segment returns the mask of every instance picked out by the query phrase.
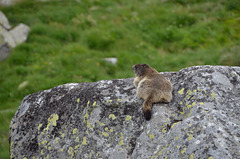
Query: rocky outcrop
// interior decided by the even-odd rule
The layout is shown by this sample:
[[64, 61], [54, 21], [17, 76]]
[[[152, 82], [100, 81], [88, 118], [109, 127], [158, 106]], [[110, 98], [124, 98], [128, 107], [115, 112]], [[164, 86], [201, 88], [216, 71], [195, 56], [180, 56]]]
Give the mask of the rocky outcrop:
[[136, 90], [133, 84], [133, 78], [101, 81], [90, 83], [71, 83], [63, 85], [47, 90], [32, 94], [24, 98], [11, 122], [10, 131], [10, 152], [11, 158], [110, 158], [118, 159], [129, 158], [191, 158], [222, 158], [226, 159], [235, 158], [239, 158], [240, 154], [240, 67], [208, 66], [198, 66], [183, 69], [178, 72], [161, 73], [166, 77], [172, 81], [174, 89], [173, 94], [173, 100], [168, 104], [159, 103], [154, 105], [152, 118], [149, 122], [144, 119], [141, 107], [144, 101], [136, 97]]
[[10, 49], [13, 48], [26, 41], [29, 33], [30, 29], [27, 25], [23, 24], [22, 23], [11, 29], [11, 27], [5, 15], [0, 11], [0, 61], [6, 59], [10, 53]]

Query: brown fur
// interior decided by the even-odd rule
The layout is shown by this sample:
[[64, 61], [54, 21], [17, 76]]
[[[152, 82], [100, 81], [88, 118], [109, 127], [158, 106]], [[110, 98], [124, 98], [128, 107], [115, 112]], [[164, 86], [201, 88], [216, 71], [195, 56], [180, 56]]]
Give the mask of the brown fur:
[[140, 98], [144, 99], [143, 110], [144, 115], [147, 121], [151, 119], [151, 114], [153, 103], [164, 102], [164, 103], [168, 103], [171, 101], [172, 97], [172, 84], [165, 77], [160, 74], [153, 68], [145, 64], [137, 64], [132, 67], [133, 70], [135, 74], [134, 84], [137, 89], [137, 96]]

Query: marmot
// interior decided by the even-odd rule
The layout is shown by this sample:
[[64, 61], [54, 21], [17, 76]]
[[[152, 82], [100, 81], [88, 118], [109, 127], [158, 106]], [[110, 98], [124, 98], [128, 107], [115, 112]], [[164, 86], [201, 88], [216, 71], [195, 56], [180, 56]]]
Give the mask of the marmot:
[[168, 103], [171, 101], [172, 97], [172, 84], [165, 77], [158, 73], [155, 69], [151, 67], [146, 64], [137, 64], [132, 67], [132, 69], [134, 72], [136, 77], [134, 80], [134, 84], [137, 89], [137, 96], [140, 98], [144, 99], [144, 103], [142, 108], [146, 120], [150, 120], [151, 118], [151, 114], [153, 103], [164, 102], [164, 103]]

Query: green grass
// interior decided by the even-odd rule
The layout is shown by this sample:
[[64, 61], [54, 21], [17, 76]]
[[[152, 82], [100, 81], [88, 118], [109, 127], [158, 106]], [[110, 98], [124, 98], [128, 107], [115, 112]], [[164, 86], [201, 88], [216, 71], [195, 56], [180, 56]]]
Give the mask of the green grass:
[[[73, 82], [92, 82], [105, 79], [126, 78], [134, 76], [131, 70], [131, 66], [138, 63], [146, 63], [154, 67], [159, 71], [177, 71], [185, 67], [200, 65], [219, 65], [240, 66], [240, 22], [239, 18], [240, 8], [240, 4], [239, 0], [172, 0], [165, 1], [155, 0], [131, 0], [127, 1], [113, 0], [82, 0], [79, 2], [73, 0], [59, 1], [38, 2], [31, 0], [27, 0], [10, 7], [0, 8], [7, 16], [11, 25], [15, 26], [20, 23], [24, 23], [30, 26], [31, 30], [27, 42], [13, 49], [8, 59], [0, 63], [0, 121], [1, 125], [0, 132], [0, 158], [9, 158], [8, 145], [8, 134], [10, 121], [20, 104], [23, 97], [29, 94], [63, 84]], [[118, 58], [118, 62], [116, 66], [109, 64], [104, 61], [104, 57], [114, 57]], [[19, 89], [19, 85], [25, 81], [29, 83], [24, 87]]]

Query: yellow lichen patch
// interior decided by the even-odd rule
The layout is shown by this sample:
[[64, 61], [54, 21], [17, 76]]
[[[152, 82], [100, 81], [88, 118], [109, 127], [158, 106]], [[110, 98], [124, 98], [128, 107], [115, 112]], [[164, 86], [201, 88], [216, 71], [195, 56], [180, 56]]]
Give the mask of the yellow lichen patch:
[[149, 134], [149, 138], [151, 139], [154, 139], [154, 134]]
[[110, 132], [113, 132], [113, 129], [110, 129]]
[[73, 129], [73, 133], [72, 131], [73, 135], [77, 133], [78, 131], [78, 129], [77, 128]]
[[75, 142], [79, 142], [79, 137], [76, 137]]
[[167, 132], [165, 128], [166, 127], [163, 127], [162, 132], [165, 133]]
[[78, 145], [77, 145], [73, 148], [76, 149], [80, 147], [79, 143]]
[[116, 116], [114, 114], [110, 114], [109, 117], [109, 119], [115, 120], [116, 118]]
[[47, 127], [43, 130], [42, 135], [44, 135], [46, 131], [48, 131], [50, 126], [52, 125], [55, 126], [57, 125], [56, 122], [59, 118], [60, 117], [56, 114], [52, 114], [48, 119], [48, 123]]
[[83, 117], [84, 119], [84, 121], [85, 123], [88, 118], [88, 113], [86, 111], [86, 113]]
[[194, 102], [193, 101], [192, 106], [196, 106], [196, 102]]
[[123, 144], [123, 133], [120, 133], [120, 139], [121, 139], [119, 143], [120, 146], [124, 145]]
[[177, 146], [178, 150], [180, 146], [178, 144]]
[[132, 119], [132, 117], [133, 116], [127, 115], [125, 119], [127, 121]]
[[211, 155], [208, 159], [214, 159]]
[[[59, 137], [56, 137], [55, 142], [58, 143], [60, 139]], [[49, 142], [49, 144], [50, 144], [50, 143]]]
[[185, 113], [184, 111], [179, 113], [182, 115], [186, 114]]
[[64, 138], [65, 134], [63, 133], [62, 132], [61, 137]]
[[25, 159], [27, 159], [27, 157], [22, 158]]
[[183, 88], [177, 92], [180, 93], [178, 94], [182, 95], [184, 91], [184, 88]]
[[179, 104], [182, 105], [183, 103], [181, 100]]
[[189, 134], [186, 135], [190, 136], [188, 138], [189, 142], [191, 139], [192, 141], [193, 135]]
[[14, 142], [12, 141], [10, 145], [11, 149], [13, 146]]
[[106, 126], [105, 131], [109, 131], [108, 126], [107, 128]]
[[123, 140], [120, 140], [119, 145], [122, 146], [123, 144]]
[[205, 103], [201, 102], [198, 104], [202, 105]]
[[184, 148], [181, 152], [183, 155], [187, 149], [188, 148]]
[[100, 122], [101, 121], [97, 121], [97, 123], [101, 126], [105, 126], [105, 124]]
[[39, 131], [43, 124], [40, 123], [38, 127], [38, 131]]
[[77, 101], [78, 104], [80, 102], [80, 98], [78, 98]]
[[211, 96], [214, 101], [215, 97], [215, 93], [213, 93], [215, 92], [211, 93]]
[[176, 136], [175, 139], [176, 142], [180, 136]]
[[87, 106], [88, 107], [90, 103], [90, 101], [88, 101]]
[[194, 159], [194, 153], [192, 153], [189, 158], [190, 159]]
[[87, 145], [87, 142], [86, 137], [83, 137], [82, 145]]
[[52, 124], [54, 126], [56, 126], [56, 122], [59, 118], [60, 117], [56, 114], [52, 114], [48, 119], [48, 122], [49, 124], [47, 125], [51, 126], [49, 125], [50, 124]]
[[108, 133], [104, 132], [102, 132], [102, 134], [103, 136], [108, 137], [110, 135]]
[[40, 142], [42, 143], [41, 144], [43, 145], [47, 142], [44, 140]]
[[187, 108], [189, 109], [193, 106], [190, 104], [186, 106], [188, 107]]
[[162, 150], [158, 152], [158, 156], [161, 156], [163, 154]]
[[177, 122], [175, 123], [170, 127], [172, 128], [179, 123], [181, 122]]
[[193, 93], [191, 92], [193, 91], [189, 90], [187, 91], [188, 95], [191, 95]]
[[123, 102], [123, 99], [119, 98], [118, 97], [117, 102]]
[[70, 156], [71, 154], [71, 158], [73, 158], [74, 154], [74, 149], [71, 147], [70, 146], [68, 152]]
[[89, 128], [93, 129], [93, 124], [91, 122], [90, 123], [88, 119], [87, 121], [87, 128]]
[[113, 103], [112, 102], [112, 100], [107, 100], [107, 104]]
[[96, 104], [96, 100], [93, 104], [94, 107]]

